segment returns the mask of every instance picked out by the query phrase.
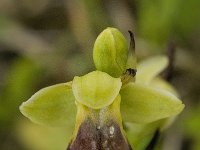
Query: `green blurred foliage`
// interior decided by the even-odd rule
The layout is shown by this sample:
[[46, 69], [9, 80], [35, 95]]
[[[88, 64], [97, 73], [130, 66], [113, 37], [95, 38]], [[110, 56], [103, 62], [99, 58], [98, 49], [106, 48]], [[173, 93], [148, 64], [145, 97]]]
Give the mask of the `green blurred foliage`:
[[[37, 0], [21, 0], [17, 1], [7, 0], [1, 0], [0, 3], [0, 104], [0, 149], [5, 150], [15, 149], [16, 150], [50, 150], [48, 140], [56, 150], [61, 150], [66, 146], [64, 137], [69, 138], [69, 136], [59, 132], [61, 129], [50, 129], [48, 133], [40, 127], [34, 125], [26, 120], [20, 113], [18, 108], [20, 103], [28, 99], [34, 93], [43, 87], [62, 82], [70, 81], [74, 75], [82, 75], [94, 69], [94, 65], [92, 59], [92, 50], [94, 41], [97, 35], [105, 28], [109, 26], [113, 26], [120, 29], [129, 39], [127, 30], [134, 31], [136, 38], [136, 51], [139, 59], [157, 53], [165, 53], [169, 41], [173, 41], [177, 47], [175, 58], [175, 67], [172, 76], [171, 83], [176, 87], [186, 106], [186, 109], [178, 121], [166, 133], [165, 138], [161, 140], [162, 145], [161, 149], [168, 150], [188, 149], [195, 150], [200, 149], [200, 141], [199, 132], [200, 122], [199, 118], [200, 102], [200, 70], [198, 64], [200, 64], [200, 4], [200, 0], [154, 0], [150, 1], [146, 0], [127, 0], [123, 1], [105, 0], [95, 0], [91, 1], [87, 0], [45, 0], [41, 1]], [[176, 137], [174, 142], [169, 142], [171, 136]], [[31, 140], [33, 136], [35, 140]]]
[[[151, 40], [153, 40], [160, 43], [166, 42], [169, 38], [174, 38], [178, 37], [182, 38], [186, 40], [191, 36], [193, 36], [194, 32], [199, 32], [199, 26], [200, 22], [199, 17], [200, 12], [199, 8], [200, 2], [196, 0], [187, 1], [185, 0], [152, 0], [154, 1], [142, 0], [144, 1], [140, 1], [139, 18], [138, 28], [140, 29], [140, 34]], [[160, 36], [157, 35], [162, 35]]]
[[19, 113], [18, 108], [19, 105], [22, 101], [27, 99], [34, 89], [36, 81], [40, 76], [39, 69], [34, 63], [28, 60], [22, 59], [18, 58], [20, 59], [15, 60], [14, 64], [11, 66], [10, 70], [7, 74], [4, 85], [4, 88], [2, 89], [0, 105], [0, 118], [1, 126], [4, 122], [7, 127], [8, 123], [12, 122], [16, 119], [15, 116]]

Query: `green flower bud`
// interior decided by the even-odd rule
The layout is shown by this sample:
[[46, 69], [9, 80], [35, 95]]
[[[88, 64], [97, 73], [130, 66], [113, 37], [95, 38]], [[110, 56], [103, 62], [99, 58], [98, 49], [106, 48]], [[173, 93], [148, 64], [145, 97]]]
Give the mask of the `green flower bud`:
[[120, 31], [114, 28], [107, 28], [98, 36], [95, 42], [93, 52], [93, 57], [95, 65], [98, 71], [99, 70], [105, 72], [109, 74], [114, 77], [119, 77], [125, 70], [128, 57], [128, 46], [127, 42], [125, 38]]

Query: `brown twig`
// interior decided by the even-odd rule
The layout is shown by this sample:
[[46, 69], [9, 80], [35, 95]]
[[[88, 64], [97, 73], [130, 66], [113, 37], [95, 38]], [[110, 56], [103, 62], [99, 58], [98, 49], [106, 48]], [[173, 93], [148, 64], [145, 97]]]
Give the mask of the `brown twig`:
[[167, 68], [166, 68], [162, 74], [163, 78], [167, 80], [168, 81], [170, 81], [172, 79], [174, 67], [175, 55], [176, 48], [175, 43], [173, 40], [170, 40], [168, 44], [167, 51], [167, 55], [169, 60], [169, 64]]

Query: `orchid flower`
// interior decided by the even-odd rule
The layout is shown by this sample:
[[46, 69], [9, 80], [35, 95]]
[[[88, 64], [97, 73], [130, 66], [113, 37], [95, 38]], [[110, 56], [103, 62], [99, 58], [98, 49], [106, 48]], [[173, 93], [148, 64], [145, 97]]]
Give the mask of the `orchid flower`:
[[180, 113], [184, 109], [184, 104], [177, 98], [175, 90], [166, 82], [157, 76], [164, 70], [168, 63], [167, 57], [163, 56], [159, 56], [150, 59], [138, 65], [136, 73], [136, 57], [134, 51], [129, 48], [126, 40], [120, 31], [114, 28], [107, 28], [98, 36], [95, 42], [93, 52], [93, 57], [96, 68], [97, 69], [83, 76], [75, 76], [72, 81], [58, 84], [44, 88], [35, 93], [28, 101], [22, 103], [20, 110], [24, 116], [25, 116], [35, 123], [47, 126], [65, 126], [69, 132], [73, 130], [70, 142], [69, 140], [67, 150], [98, 150], [102, 149], [119, 150], [130, 150], [135, 147], [135, 143], [137, 143], [134, 136], [135, 125], [138, 124], [152, 124], [151, 123], [172, 118]]

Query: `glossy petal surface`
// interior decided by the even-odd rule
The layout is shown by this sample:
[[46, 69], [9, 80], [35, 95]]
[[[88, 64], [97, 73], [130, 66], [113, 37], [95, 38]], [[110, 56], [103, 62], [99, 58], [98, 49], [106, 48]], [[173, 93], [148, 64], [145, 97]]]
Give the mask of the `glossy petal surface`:
[[153, 88], [151, 88], [147, 86], [135, 83], [130, 83], [120, 91], [121, 96], [122, 100], [121, 103], [121, 107], [122, 117], [124, 121], [126, 121], [138, 123], [147, 123], [155, 121], [164, 118], [177, 115], [177, 114], [181, 112], [184, 107], [184, 106], [180, 100], [170, 93], [165, 91]]
[[114, 78], [109, 75], [106, 73], [99, 71], [94, 71], [92, 72], [87, 74], [81, 77], [75, 77], [73, 80], [72, 87], [74, 95], [77, 101], [91, 108], [95, 109], [99, 109], [106, 106], [110, 105], [117, 96], [118, 95], [122, 84], [120, 78]]
[[76, 110], [75, 99], [72, 92], [70, 84], [64, 83], [60, 83], [62, 84], [59, 84], [44, 88], [39, 91], [32, 96], [29, 100], [25, 102], [20, 106], [20, 110], [24, 116], [28, 118], [32, 121], [39, 124], [50, 126], [70, 126], [75, 123]]

